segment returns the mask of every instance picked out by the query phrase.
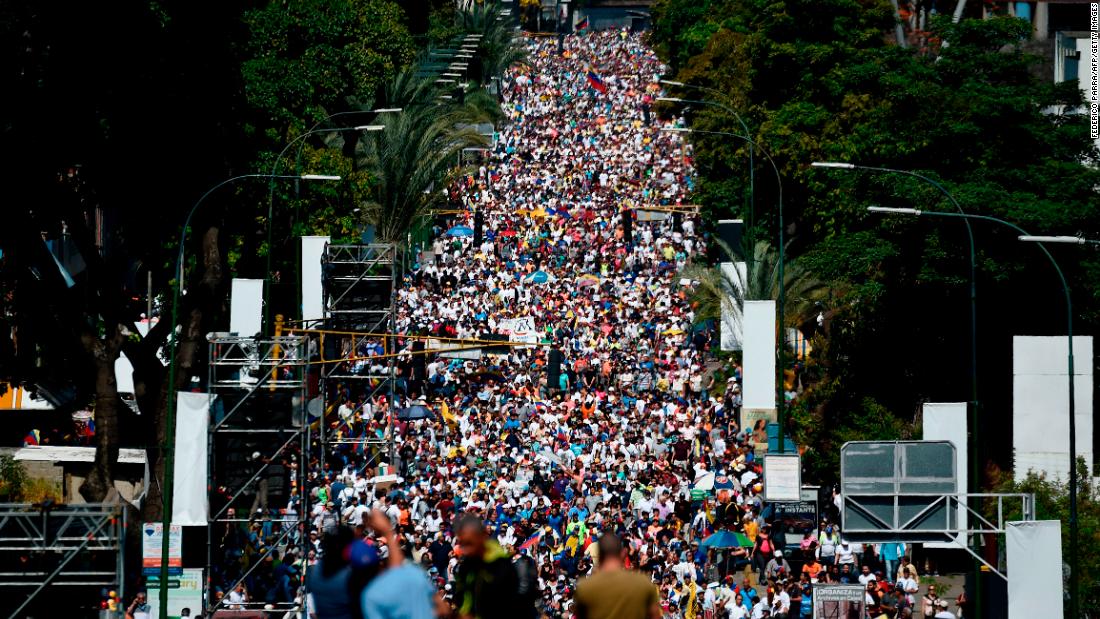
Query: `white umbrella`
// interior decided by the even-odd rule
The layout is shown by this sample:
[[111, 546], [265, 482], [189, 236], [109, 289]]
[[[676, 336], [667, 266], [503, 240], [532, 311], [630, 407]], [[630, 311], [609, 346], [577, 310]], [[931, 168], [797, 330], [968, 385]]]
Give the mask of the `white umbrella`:
[[709, 491], [713, 490], [715, 481], [715, 473], [707, 471], [701, 474], [696, 478], [692, 489], [703, 491]]

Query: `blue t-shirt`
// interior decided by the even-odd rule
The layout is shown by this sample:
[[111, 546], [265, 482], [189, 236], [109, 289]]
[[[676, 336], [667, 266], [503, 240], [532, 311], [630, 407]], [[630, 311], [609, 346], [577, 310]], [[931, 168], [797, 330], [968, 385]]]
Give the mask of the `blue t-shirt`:
[[352, 619], [351, 597], [349, 593], [349, 582], [350, 568], [345, 566], [329, 577], [323, 576], [320, 562], [309, 568], [307, 579], [307, 588], [313, 596], [314, 611], [318, 619]]
[[422, 569], [412, 564], [406, 564], [399, 567], [386, 570], [373, 580], [365, 589], [362, 595], [362, 608], [365, 619], [435, 619], [434, 600], [435, 589]]

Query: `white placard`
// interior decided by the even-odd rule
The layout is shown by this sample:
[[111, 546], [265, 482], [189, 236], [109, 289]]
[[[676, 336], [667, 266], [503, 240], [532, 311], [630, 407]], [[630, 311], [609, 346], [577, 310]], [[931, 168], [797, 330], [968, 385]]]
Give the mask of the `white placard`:
[[[189, 609], [191, 618], [201, 614], [203, 606], [203, 589], [204, 583], [203, 574], [204, 570], [200, 568], [183, 569], [181, 575], [169, 577], [169, 583], [167, 609], [169, 619], [179, 618], [183, 609]], [[147, 601], [150, 607], [150, 618], [159, 617], [160, 601], [159, 577], [151, 577], [146, 580]]]
[[264, 281], [259, 279], [248, 279], [234, 278], [232, 281], [230, 311], [230, 331], [245, 337], [251, 337], [261, 332], [262, 328], [263, 298]]
[[195, 526], [208, 526], [207, 468], [208, 462], [207, 446], [207, 432], [209, 421], [209, 413], [212, 397], [205, 393], [178, 392], [176, 430], [172, 521], [174, 525]]
[[776, 409], [776, 321], [775, 302], [770, 300], [762, 301], [744, 301], [743, 382], [743, 407], [755, 409]]
[[1008, 619], [1030, 619], [1036, 617], [1047, 619], [1062, 619], [1063, 568], [1060, 520], [1009, 522], [1006, 528], [1006, 555], [1008, 574]]
[[765, 482], [764, 495], [765, 501], [772, 502], [801, 502], [801, 475], [800, 456], [796, 454], [768, 454], [764, 457], [764, 466], [763, 477]]
[[812, 584], [813, 619], [830, 619], [840, 617], [865, 617], [865, 588], [858, 584], [853, 585], [835, 584]]
[[[142, 526], [142, 564], [145, 569], [159, 568], [161, 564], [163, 536], [163, 523], [147, 523]], [[182, 568], [182, 527], [177, 524], [172, 524], [170, 530], [168, 552], [168, 567], [173, 568]]]
[[[924, 403], [923, 408], [923, 440], [948, 441], [954, 445], [956, 457], [955, 469], [957, 473], [957, 487], [960, 493], [967, 493], [969, 472], [968, 461], [968, 446], [967, 441], [968, 433], [967, 402], [956, 403]], [[966, 546], [966, 535], [960, 532], [953, 542], [923, 544], [928, 548], [958, 548]], [[965, 500], [961, 500], [958, 509], [958, 521], [960, 528], [965, 528], [968, 518]]]
[[535, 331], [535, 323], [533, 317], [517, 317], [519, 318], [503, 319], [498, 322], [498, 328], [502, 333], [507, 334], [515, 332], [531, 332]]
[[301, 265], [302, 317], [303, 321], [313, 321], [325, 319], [323, 294], [321, 261], [326, 247], [330, 241], [330, 236], [303, 236], [301, 249], [302, 261]]
[[509, 336], [509, 341], [519, 343], [524, 343], [528, 345], [527, 347], [537, 346], [540, 342], [540, 335], [536, 332], [512, 332]]
[[[1066, 480], [1069, 470], [1069, 443], [1067, 359], [1067, 338], [1063, 336], [1042, 337], [1016, 336], [1013, 340], [1013, 432], [1014, 478], [1022, 482], [1030, 469], [1051, 479]], [[1093, 345], [1091, 336], [1076, 336], [1074, 340], [1074, 376], [1076, 439], [1076, 454], [1090, 464], [1093, 460]]]

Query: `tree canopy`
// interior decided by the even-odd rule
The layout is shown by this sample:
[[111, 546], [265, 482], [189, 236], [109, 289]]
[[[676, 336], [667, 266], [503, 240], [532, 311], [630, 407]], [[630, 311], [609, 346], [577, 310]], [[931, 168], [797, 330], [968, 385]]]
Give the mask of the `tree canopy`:
[[[1083, 102], [1079, 90], [1037, 76], [1037, 58], [1023, 50], [1031, 25], [1013, 18], [931, 22], [933, 40], [950, 43], [909, 51], [891, 43], [892, 10], [885, 1], [659, 0], [655, 5], [652, 41], [671, 67], [667, 78], [716, 90], [717, 94], [669, 86], [675, 97], [716, 100], [738, 111], [756, 140], [767, 148], [781, 169], [790, 257], [835, 289], [824, 333], [817, 331], [813, 357], [800, 364], [805, 392], [794, 404], [794, 429], [800, 441], [825, 460], [819, 470], [825, 482], [837, 475], [829, 454], [860, 424], [871, 423], [881, 428], [867, 435], [918, 435], [921, 402], [969, 400], [969, 318], [968, 241], [961, 221], [875, 217], [865, 211], [871, 204], [946, 211], [954, 208], [934, 186], [898, 175], [810, 168], [810, 162], [830, 160], [916, 171], [941, 183], [969, 213], [991, 215], [1015, 222], [1034, 234], [1100, 233], [1097, 158], [1084, 115], [1069, 113]], [[1064, 309], [1056, 276], [1036, 248], [1020, 244], [1010, 231], [974, 222], [978, 259], [979, 395], [985, 421], [979, 430], [991, 445], [1012, 443], [1003, 412], [1011, 408], [1011, 336], [1065, 333]], [[760, 228], [758, 239], [776, 235], [776, 185], [769, 169], [757, 166], [754, 204], [746, 200], [748, 148], [741, 142], [698, 134], [692, 137], [700, 173], [698, 198], [710, 220], [739, 217]], [[1100, 317], [1097, 255], [1074, 250], [1054, 249], [1074, 286], [1078, 333], [1091, 333]], [[742, 133], [736, 119], [716, 106], [664, 107], [664, 115], [686, 115], [696, 128]], [[1012, 453], [991, 447], [982, 457], [1007, 465]], [[874, 421], [885, 413], [894, 421]]]

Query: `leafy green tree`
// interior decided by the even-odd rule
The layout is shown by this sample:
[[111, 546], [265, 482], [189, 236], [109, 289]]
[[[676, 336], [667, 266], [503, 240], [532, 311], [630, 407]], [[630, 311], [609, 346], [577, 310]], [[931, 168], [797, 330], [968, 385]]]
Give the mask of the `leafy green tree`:
[[324, 111], [340, 111], [359, 101], [375, 98], [379, 87], [414, 59], [415, 45], [405, 25], [405, 16], [400, 6], [388, 0], [307, 0], [292, 2], [270, 2], [245, 14], [245, 23], [248, 29], [247, 57], [241, 68], [247, 100], [278, 126], [302, 125], [304, 119], [313, 122], [324, 117]]
[[[852, 423], [847, 411], [865, 409], [862, 399], [868, 397], [908, 425], [920, 402], [964, 398], [968, 391], [969, 308], [966, 235], [962, 223], [922, 219], [874, 218], [865, 213], [868, 205], [909, 206], [926, 210], [954, 208], [929, 184], [898, 176], [810, 169], [810, 161], [835, 160], [917, 171], [942, 183], [968, 212], [1004, 217], [1035, 233], [1084, 233], [1092, 236], [1100, 228], [1097, 168], [1082, 164], [1098, 158], [1083, 115], [1059, 113], [1081, 105], [1081, 92], [1036, 77], [1036, 58], [1023, 50], [1030, 26], [1013, 18], [933, 22], [934, 35], [951, 45], [914, 53], [889, 44], [892, 14], [888, 2], [810, 2], [801, 0], [689, 3], [661, 0], [655, 8], [654, 41], [674, 70], [672, 79], [711, 87], [746, 120], [753, 138], [768, 148], [782, 172], [789, 253], [834, 288], [825, 327], [803, 372], [806, 390], [799, 405], [811, 419], [840, 428]], [[1010, 409], [1009, 337], [1020, 330], [1013, 308], [1022, 288], [1039, 298], [1061, 298], [1048, 266], [1010, 234], [977, 223], [980, 398], [986, 411]], [[756, 171], [754, 208], [745, 202], [747, 150], [743, 143], [697, 135], [693, 137], [699, 178], [697, 199], [708, 218], [743, 217], [767, 236], [776, 234], [776, 189], [767, 169]], [[1074, 285], [1079, 331], [1094, 329], [1100, 310], [1100, 268], [1095, 255], [1058, 253]], [[735, 118], [718, 108], [662, 108], [662, 114], [684, 113], [695, 128], [741, 132]], [[1063, 306], [1055, 302], [1037, 307], [1028, 320], [1046, 333], [1064, 333]], [[983, 422], [988, 458], [1004, 462], [1011, 454], [994, 446], [1009, 444], [1007, 424]], [[678, 96], [698, 98], [699, 92], [671, 90]], [[712, 33], [702, 46], [697, 39], [708, 30]]]

